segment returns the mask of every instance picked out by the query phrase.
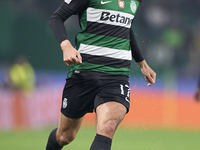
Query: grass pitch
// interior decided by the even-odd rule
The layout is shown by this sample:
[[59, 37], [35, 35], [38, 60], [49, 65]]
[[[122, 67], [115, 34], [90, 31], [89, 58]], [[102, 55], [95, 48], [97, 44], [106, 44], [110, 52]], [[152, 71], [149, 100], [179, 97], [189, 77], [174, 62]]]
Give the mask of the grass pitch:
[[[112, 150], [200, 150], [200, 141], [199, 143], [200, 135], [200, 131], [167, 130], [161, 129], [158, 130], [154, 129], [131, 129], [119, 128], [116, 133], [112, 145]], [[25, 130], [21, 131], [0, 131], [0, 150], [44, 150], [47, 140], [48, 136], [50, 132], [54, 127], [50, 128], [40, 129]], [[89, 150], [91, 144], [95, 135], [95, 129], [91, 127], [82, 127], [78, 133], [77, 137], [72, 143], [67, 146], [62, 149], [64, 150]]]

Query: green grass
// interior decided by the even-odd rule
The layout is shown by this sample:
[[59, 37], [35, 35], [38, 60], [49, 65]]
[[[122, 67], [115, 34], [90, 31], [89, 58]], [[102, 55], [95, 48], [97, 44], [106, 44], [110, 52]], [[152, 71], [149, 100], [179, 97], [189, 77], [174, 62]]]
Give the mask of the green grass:
[[[200, 131], [169, 130], [159, 129], [160, 130], [152, 129], [131, 129], [119, 128], [116, 133], [112, 145], [112, 150], [200, 150], [200, 141], [199, 143], [200, 135]], [[52, 128], [47, 128], [43, 129], [26, 130], [20, 131], [0, 131], [0, 150], [44, 150], [48, 136]], [[67, 146], [62, 149], [64, 150], [88, 150], [92, 142], [95, 135], [95, 129], [90, 127], [82, 127], [78, 134], [76, 138], [72, 143]]]

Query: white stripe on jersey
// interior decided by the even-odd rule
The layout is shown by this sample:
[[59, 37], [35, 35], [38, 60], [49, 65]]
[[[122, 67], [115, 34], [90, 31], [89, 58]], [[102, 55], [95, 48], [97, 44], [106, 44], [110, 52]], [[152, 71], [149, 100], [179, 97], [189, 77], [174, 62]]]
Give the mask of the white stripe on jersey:
[[132, 60], [132, 58], [131, 51], [124, 50], [120, 50], [109, 48], [97, 46], [83, 44], [81, 43], [78, 51], [81, 53], [93, 55], [98, 56], [103, 56], [112, 58], [121, 59], [128, 60]]
[[87, 9], [87, 21], [101, 23], [109, 24], [111, 25], [120, 26], [124, 27], [129, 28], [131, 27], [131, 23], [134, 17], [135, 16], [130, 14], [117, 11], [102, 9], [97, 9], [89, 7]]

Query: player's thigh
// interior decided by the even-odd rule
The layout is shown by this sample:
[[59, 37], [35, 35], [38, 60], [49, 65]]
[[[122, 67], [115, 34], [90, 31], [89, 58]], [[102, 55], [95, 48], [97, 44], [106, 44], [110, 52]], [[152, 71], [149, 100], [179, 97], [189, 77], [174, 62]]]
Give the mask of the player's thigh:
[[75, 137], [80, 128], [83, 118], [84, 117], [79, 118], [75, 118], [75, 119], [67, 117], [62, 114], [61, 114], [58, 127], [57, 134], [57, 138], [59, 138], [57, 139], [62, 138], [70, 140], [73, 140]]
[[113, 136], [117, 127], [119, 124], [123, 119], [126, 114], [127, 110], [125, 106], [122, 104], [118, 102], [112, 101], [108, 102], [107, 102], [100, 105], [96, 108], [97, 120], [97, 125], [96, 130], [97, 134], [100, 134], [106, 136], [110, 138], [113, 138]]

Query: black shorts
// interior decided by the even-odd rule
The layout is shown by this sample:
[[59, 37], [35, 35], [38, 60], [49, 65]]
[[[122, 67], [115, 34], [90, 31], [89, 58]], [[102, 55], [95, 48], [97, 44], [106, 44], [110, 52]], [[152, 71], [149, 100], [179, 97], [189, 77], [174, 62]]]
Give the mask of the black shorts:
[[80, 79], [68, 78], [67, 80], [66, 78], [66, 83], [63, 91], [62, 102], [61, 110], [62, 114], [68, 117], [73, 118], [78, 118], [83, 117], [86, 113], [91, 112], [97, 108], [100, 104], [111, 101], [115, 101], [120, 103], [124, 105], [127, 109], [127, 113], [128, 113], [130, 105], [130, 93], [129, 82], [127, 81], [104, 79], [91, 79], [93, 80]]

